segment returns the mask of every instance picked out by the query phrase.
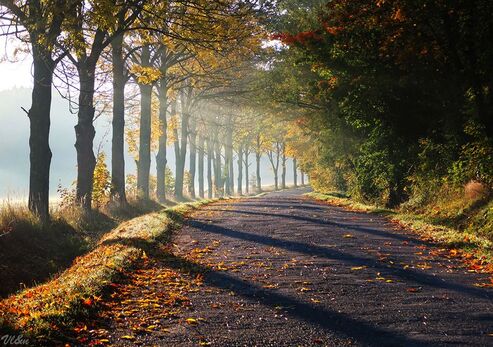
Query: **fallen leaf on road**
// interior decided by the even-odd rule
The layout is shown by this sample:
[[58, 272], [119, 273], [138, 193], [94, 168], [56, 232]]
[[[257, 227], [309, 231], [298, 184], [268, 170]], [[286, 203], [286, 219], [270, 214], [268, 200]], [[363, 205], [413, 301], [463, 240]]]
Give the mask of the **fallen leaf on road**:
[[357, 267], [352, 267], [351, 270], [354, 271], [362, 270], [367, 268], [367, 266], [359, 266]]
[[196, 319], [192, 318], [187, 318], [186, 321], [189, 325], [197, 325], [198, 323], [198, 321]]
[[354, 235], [350, 234], [346, 234], [342, 236], [345, 238], [355, 238]]
[[407, 291], [411, 293], [414, 293], [421, 292], [422, 288], [423, 287], [410, 287], [412, 288], [407, 288]]
[[122, 338], [120, 339], [133, 340], [136, 338], [134, 336], [130, 335], [125, 335], [120, 337]]

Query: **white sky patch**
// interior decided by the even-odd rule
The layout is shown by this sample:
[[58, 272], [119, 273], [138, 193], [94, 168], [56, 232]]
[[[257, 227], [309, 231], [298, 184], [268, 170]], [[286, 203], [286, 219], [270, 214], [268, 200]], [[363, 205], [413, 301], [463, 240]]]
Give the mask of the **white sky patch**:
[[33, 79], [31, 71], [32, 69], [32, 61], [30, 57], [26, 57], [24, 60], [16, 62], [11, 62], [5, 61], [0, 63], [0, 90], [6, 90], [11, 89], [17, 87], [23, 87], [32, 88], [33, 83]]
[[26, 53], [27, 47], [18, 40], [12, 37], [1, 36], [0, 39], [0, 91], [6, 90], [18, 87], [32, 88], [33, 84], [32, 67], [32, 57], [27, 51]]

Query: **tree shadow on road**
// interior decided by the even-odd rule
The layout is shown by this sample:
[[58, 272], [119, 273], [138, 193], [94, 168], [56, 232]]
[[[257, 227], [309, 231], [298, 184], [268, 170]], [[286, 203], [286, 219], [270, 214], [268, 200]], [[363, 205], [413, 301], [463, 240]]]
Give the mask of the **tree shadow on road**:
[[417, 239], [373, 228], [369, 228], [356, 225], [357, 224], [342, 223], [315, 218], [290, 214], [276, 213], [258, 212], [241, 210], [237, 209], [233, 210], [229, 209], [217, 209], [211, 208], [210, 211], [233, 213], [261, 216], [285, 218], [327, 226], [342, 228], [349, 231], [351, 230], [371, 234], [377, 236], [391, 238], [400, 241], [405, 241], [415, 245], [435, 246], [436, 244], [432, 242]]
[[[349, 315], [313, 305], [299, 300], [290, 296], [266, 289], [256, 284], [221, 271], [217, 271], [208, 266], [202, 265], [171, 253], [162, 251], [155, 247], [148, 249], [149, 245], [144, 239], [124, 239], [125, 244], [145, 249], [148, 256], [158, 258], [163, 266], [193, 275], [204, 274], [203, 283], [208, 286], [225, 290], [243, 298], [255, 301], [274, 310], [279, 306], [283, 307], [288, 315], [319, 327], [326, 331], [342, 335], [346, 338], [352, 338], [367, 346], [428, 346], [426, 342], [408, 337], [393, 331], [374, 326], [370, 323], [354, 318]], [[111, 240], [107, 243], [117, 243], [124, 240]]]
[[491, 294], [487, 290], [471, 287], [457, 283], [453, 283], [437, 276], [433, 276], [428, 274], [410, 269], [397, 268], [370, 257], [365, 257], [353, 255], [330, 248], [307, 244], [302, 242], [279, 239], [268, 236], [255, 234], [223, 227], [217, 225], [204, 223], [196, 220], [188, 221], [188, 225], [202, 231], [213, 234], [221, 235], [225, 237], [234, 238], [254, 243], [283, 249], [289, 251], [305, 254], [311, 256], [316, 256], [325, 258], [331, 260], [338, 260], [359, 266], [366, 266], [374, 268], [384, 273], [388, 273], [401, 279], [419, 284], [453, 291], [471, 296], [482, 298], [491, 298]]

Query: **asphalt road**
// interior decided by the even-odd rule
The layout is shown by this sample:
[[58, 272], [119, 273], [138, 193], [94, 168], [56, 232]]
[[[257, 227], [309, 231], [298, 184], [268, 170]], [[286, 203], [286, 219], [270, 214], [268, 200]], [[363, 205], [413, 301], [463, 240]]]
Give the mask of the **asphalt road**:
[[349, 211], [303, 197], [303, 189], [268, 194], [263, 197], [221, 202], [210, 205], [193, 214], [182, 229], [175, 234], [171, 245], [146, 259], [138, 270], [112, 294], [102, 313], [90, 325], [89, 330], [99, 331], [99, 337], [116, 345], [199, 346], [343, 346], [347, 345], [388, 346], [493, 345], [493, 290], [473, 285], [487, 281], [487, 275], [469, 272], [458, 260], [442, 257], [439, 246], [422, 240], [412, 232], [401, 228], [380, 216]]

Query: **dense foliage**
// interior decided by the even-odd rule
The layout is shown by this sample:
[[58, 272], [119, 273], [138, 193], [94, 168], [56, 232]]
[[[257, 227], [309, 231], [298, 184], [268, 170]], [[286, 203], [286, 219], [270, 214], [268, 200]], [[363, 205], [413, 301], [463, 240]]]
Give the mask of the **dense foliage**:
[[493, 108], [491, 91], [493, 86], [493, 36], [493, 4], [488, 1], [442, 1], [420, 0], [379, 1], [369, 0], [360, 1], [336, 0], [325, 3], [310, 1], [300, 4], [288, 1], [281, 2], [279, 20], [275, 24], [273, 39], [280, 41], [275, 57], [270, 62], [269, 81], [274, 81], [272, 94], [279, 100], [300, 106], [307, 110], [300, 117], [318, 149], [316, 160], [313, 156], [301, 158], [305, 168], [310, 171], [313, 185], [326, 190], [345, 190], [361, 200], [394, 206], [409, 200], [421, 205], [433, 199], [439, 191], [462, 191], [468, 182], [477, 182], [488, 192], [493, 182]]

